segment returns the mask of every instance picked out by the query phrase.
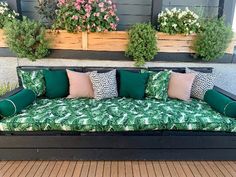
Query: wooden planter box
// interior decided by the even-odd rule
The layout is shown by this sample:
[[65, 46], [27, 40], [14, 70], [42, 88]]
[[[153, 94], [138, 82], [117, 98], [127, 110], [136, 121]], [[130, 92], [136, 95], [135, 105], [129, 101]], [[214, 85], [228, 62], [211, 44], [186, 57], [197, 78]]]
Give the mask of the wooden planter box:
[[[46, 35], [50, 42], [51, 49], [57, 49], [80, 50], [103, 51], [125, 51], [127, 47], [128, 41], [128, 33], [125, 31], [117, 31], [111, 32], [93, 33], [87, 32], [69, 33], [64, 30], [54, 31], [47, 30], [47, 34]], [[161, 33], [157, 32], [157, 45], [159, 49], [159, 52], [176, 53], [195, 53], [191, 48], [196, 35], [169, 35], [165, 33]], [[235, 43], [235, 38], [231, 43], [226, 51], [229, 54], [233, 54]], [[0, 47], [7, 47], [4, 41], [4, 35], [2, 30], [0, 30]]]

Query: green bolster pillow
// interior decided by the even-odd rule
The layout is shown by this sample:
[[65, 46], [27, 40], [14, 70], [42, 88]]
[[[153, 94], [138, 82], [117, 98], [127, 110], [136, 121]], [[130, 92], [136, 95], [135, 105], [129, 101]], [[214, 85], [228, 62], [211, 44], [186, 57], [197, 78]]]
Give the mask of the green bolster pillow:
[[208, 90], [205, 95], [204, 97], [204, 101], [206, 102], [214, 109], [218, 112], [226, 116], [236, 118], [236, 101], [233, 100], [222, 94], [215, 90]]
[[18, 113], [19, 113], [28, 106], [33, 103], [36, 99], [36, 94], [31, 90], [27, 89], [23, 89], [23, 90], [14, 95], [0, 101], [0, 116], [3, 117], [9, 117], [13, 116]]

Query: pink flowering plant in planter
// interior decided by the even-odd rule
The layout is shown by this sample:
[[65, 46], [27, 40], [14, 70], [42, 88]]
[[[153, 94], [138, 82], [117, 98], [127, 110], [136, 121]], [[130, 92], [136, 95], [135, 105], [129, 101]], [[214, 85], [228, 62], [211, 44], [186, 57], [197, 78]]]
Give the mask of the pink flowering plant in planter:
[[119, 19], [116, 13], [116, 7], [111, 0], [58, 0], [58, 9], [56, 12], [57, 15], [55, 23], [53, 25], [53, 29], [64, 29], [70, 32], [84, 31], [97, 32], [112, 31], [116, 30], [117, 24], [119, 20]]

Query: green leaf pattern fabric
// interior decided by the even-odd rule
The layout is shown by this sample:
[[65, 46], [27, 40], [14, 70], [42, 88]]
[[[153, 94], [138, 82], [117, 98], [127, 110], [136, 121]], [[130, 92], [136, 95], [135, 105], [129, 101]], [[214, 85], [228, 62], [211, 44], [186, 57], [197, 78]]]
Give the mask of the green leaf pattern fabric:
[[193, 99], [191, 102], [185, 102], [173, 99], [169, 99], [167, 102], [159, 101], [155, 99], [137, 100], [122, 98], [116, 98], [112, 99], [100, 100], [99, 101], [92, 99], [55, 99], [51, 100], [47, 99], [39, 99], [20, 114], [13, 117], [7, 118], [0, 120], [0, 131], [48, 131], [52, 130], [59, 131], [71, 131], [90, 132], [135, 131], [158, 130], [190, 130], [236, 132], [236, 119], [226, 117], [214, 111], [207, 103]]
[[27, 71], [19, 70], [19, 75], [21, 79], [23, 87], [26, 89], [29, 89], [35, 92], [36, 95], [39, 96], [43, 95], [45, 92], [45, 84], [43, 72], [42, 70], [34, 71]]
[[149, 79], [147, 85], [145, 92], [147, 96], [147, 97], [152, 98], [159, 99], [157, 100], [162, 100], [166, 101], [168, 97], [168, 88], [170, 77], [171, 71], [162, 71], [157, 73], [143, 70], [142, 72], [146, 72], [150, 73]]

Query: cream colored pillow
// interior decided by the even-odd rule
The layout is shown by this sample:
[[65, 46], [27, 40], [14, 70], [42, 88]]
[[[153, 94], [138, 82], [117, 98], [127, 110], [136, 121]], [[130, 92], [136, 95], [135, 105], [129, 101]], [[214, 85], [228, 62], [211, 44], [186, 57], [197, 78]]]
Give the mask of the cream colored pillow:
[[174, 98], [186, 101], [190, 100], [191, 92], [192, 85], [195, 78], [196, 74], [192, 73], [185, 74], [172, 72], [171, 74], [168, 91], [168, 95], [170, 98]]
[[89, 75], [89, 73], [84, 73], [76, 72], [68, 70], [67, 69], [67, 73], [69, 81], [70, 86], [69, 89], [69, 96], [66, 98], [93, 98], [94, 96], [94, 94], [92, 84]]

